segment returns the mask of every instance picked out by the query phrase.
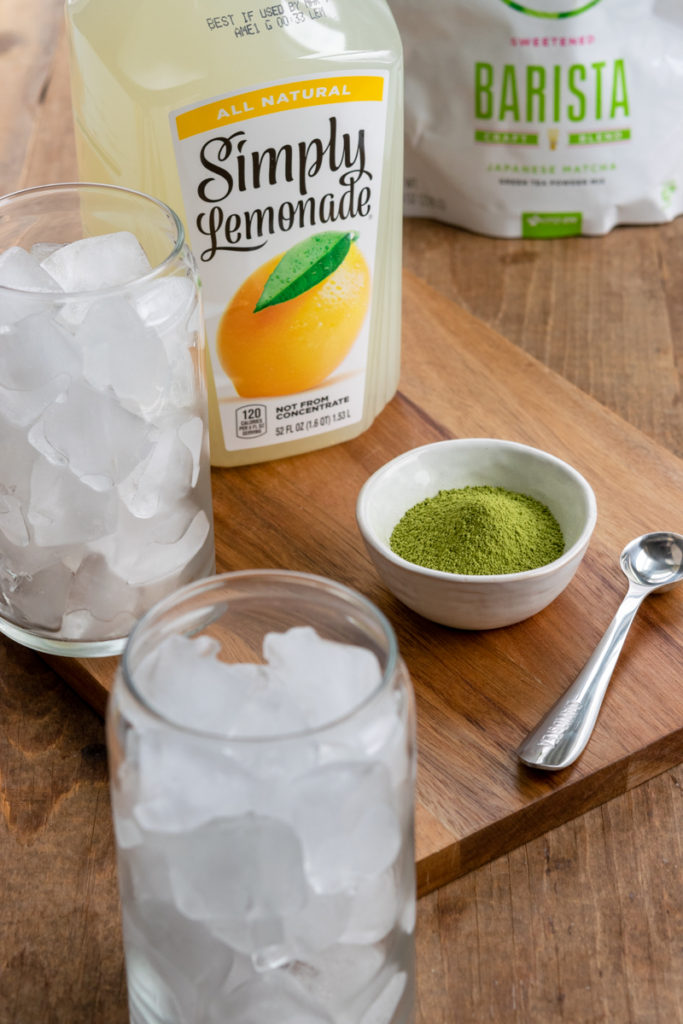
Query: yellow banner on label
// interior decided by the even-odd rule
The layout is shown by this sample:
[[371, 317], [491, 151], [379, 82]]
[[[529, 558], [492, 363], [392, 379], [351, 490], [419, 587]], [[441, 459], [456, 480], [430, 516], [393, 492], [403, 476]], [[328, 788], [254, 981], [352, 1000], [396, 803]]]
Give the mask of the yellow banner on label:
[[222, 126], [285, 110], [347, 102], [382, 101], [384, 82], [381, 76], [346, 75], [305, 80], [263, 88], [224, 98], [179, 114], [176, 118], [178, 138], [182, 140]]

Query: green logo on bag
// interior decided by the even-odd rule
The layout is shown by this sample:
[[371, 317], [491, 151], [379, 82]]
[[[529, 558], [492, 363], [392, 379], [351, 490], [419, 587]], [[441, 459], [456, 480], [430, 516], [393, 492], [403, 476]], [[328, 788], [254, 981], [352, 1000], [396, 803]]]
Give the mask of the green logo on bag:
[[598, 4], [602, 0], [562, 0], [533, 0], [534, 6], [529, 5], [512, 0], [502, 0], [507, 6], [521, 13], [540, 18], [557, 19], [569, 18], [583, 13]]
[[530, 239], [568, 237], [580, 235], [582, 228], [582, 214], [578, 212], [566, 212], [548, 213], [538, 212], [532, 213], [522, 213], [522, 237]]

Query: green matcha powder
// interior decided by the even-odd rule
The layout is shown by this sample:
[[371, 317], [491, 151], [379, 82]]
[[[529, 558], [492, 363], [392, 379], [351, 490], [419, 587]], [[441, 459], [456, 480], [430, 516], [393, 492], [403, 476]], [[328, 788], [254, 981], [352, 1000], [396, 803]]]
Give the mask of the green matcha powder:
[[492, 486], [470, 486], [460, 489], [442, 490], [436, 495], [417, 504], [407, 511], [391, 533], [390, 544], [392, 551], [406, 560], [429, 569], [468, 575], [494, 575], [520, 572], [538, 568], [558, 558], [564, 552], [564, 539], [558, 523], [548, 508], [539, 501], [524, 494]]

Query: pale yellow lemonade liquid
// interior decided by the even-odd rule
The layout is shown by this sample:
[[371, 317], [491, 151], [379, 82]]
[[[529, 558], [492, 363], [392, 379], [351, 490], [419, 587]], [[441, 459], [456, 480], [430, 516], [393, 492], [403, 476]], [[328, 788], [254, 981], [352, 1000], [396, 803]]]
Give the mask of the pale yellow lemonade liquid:
[[[85, 180], [122, 184], [161, 198], [182, 215], [203, 283], [210, 357], [210, 414], [213, 464], [234, 465], [278, 458], [348, 440], [365, 430], [393, 395], [398, 385], [400, 350], [403, 77], [400, 39], [386, 0], [303, 0], [243, 7], [232, 0], [76, 0], [66, 5], [71, 51], [72, 90], [80, 177]], [[368, 310], [349, 358], [313, 387], [267, 395], [230, 393], [231, 384], [215, 355], [221, 317], [239, 286], [260, 267], [316, 233], [354, 231], [351, 255], [366, 268]], [[265, 204], [276, 209], [275, 228], [266, 236], [244, 240], [237, 228], [229, 243], [239, 236], [244, 250], [210, 253], [211, 247], [226, 241], [225, 225], [247, 223], [238, 218]], [[259, 153], [272, 144], [278, 183], [249, 197], [254, 181], [252, 142], [240, 149], [248, 132], [260, 132]], [[306, 198], [315, 185], [316, 152], [332, 198], [319, 201], [311, 220], [297, 222], [292, 207], [297, 176]], [[222, 225], [215, 235], [197, 235], [198, 216], [206, 230], [211, 210]], [[247, 431], [238, 441], [226, 441], [226, 423]], [[357, 380], [355, 404], [343, 395], [346, 381]], [[238, 416], [252, 415], [255, 438]], [[346, 315], [336, 313], [335, 325], [350, 329]], [[279, 230], [282, 201], [285, 205], [285, 231]], [[337, 166], [345, 153], [348, 173]], [[258, 182], [268, 176], [266, 160]], [[293, 161], [287, 181], [287, 157]]]

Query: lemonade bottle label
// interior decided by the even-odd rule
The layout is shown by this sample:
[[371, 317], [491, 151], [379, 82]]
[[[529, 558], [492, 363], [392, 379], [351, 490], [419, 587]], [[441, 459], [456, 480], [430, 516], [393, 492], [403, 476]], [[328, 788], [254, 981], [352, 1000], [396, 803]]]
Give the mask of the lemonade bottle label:
[[363, 419], [387, 105], [387, 75], [383, 70], [314, 75], [262, 85], [173, 111], [170, 116], [190, 242], [199, 266], [210, 355], [222, 441], [228, 452], [293, 441], [348, 426]]

